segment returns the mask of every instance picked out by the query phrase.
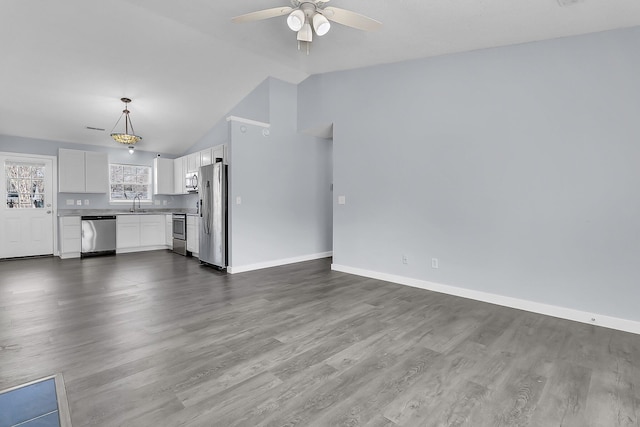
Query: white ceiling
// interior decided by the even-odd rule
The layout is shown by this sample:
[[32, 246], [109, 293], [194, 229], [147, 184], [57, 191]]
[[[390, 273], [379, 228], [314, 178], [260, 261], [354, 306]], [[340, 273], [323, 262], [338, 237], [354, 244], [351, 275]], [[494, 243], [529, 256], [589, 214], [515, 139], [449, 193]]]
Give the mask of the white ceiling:
[[[313, 74], [465, 51], [574, 35], [640, 25], [640, 0], [628, 0], [332, 0], [330, 5], [355, 11], [381, 21], [384, 25], [380, 31], [368, 33], [334, 24], [328, 34], [313, 41], [310, 56], [297, 50], [295, 34], [286, 27], [286, 16], [253, 23], [232, 24], [231, 17], [254, 11], [288, 4], [288, 0], [219, 1], [214, 0], [1, 0], [0, 8], [0, 134], [109, 146], [115, 146], [109, 135], [124, 106], [119, 99], [124, 96], [132, 98], [131, 116], [136, 132], [144, 137], [137, 148], [146, 151], [181, 154], [199, 139], [251, 90], [270, 75], [295, 84]], [[87, 126], [107, 129], [103, 132], [87, 130]]]

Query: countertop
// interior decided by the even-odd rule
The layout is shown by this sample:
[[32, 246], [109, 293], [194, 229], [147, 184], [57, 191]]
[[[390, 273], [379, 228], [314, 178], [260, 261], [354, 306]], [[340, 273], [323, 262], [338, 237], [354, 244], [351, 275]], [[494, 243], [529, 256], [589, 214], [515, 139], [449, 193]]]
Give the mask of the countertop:
[[165, 215], [175, 213], [182, 213], [190, 215], [196, 215], [195, 209], [175, 208], [165, 208], [147, 209], [143, 208], [132, 213], [127, 209], [58, 209], [57, 217], [72, 216], [90, 216], [113, 215]]

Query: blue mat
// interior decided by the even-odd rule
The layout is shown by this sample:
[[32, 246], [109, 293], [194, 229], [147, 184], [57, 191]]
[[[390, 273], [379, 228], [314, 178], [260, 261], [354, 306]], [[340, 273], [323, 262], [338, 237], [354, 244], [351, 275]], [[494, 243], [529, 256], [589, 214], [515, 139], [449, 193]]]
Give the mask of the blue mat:
[[60, 427], [57, 398], [56, 394], [55, 379], [49, 379], [23, 386], [0, 394], [0, 427]]

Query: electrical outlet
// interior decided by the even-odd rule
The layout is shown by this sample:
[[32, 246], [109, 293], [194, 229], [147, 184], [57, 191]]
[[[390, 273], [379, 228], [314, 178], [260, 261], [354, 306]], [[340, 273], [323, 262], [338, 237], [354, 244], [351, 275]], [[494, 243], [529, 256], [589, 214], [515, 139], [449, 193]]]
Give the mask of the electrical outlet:
[[82, 206], [82, 200], [76, 200], [76, 205], [78, 206]]
[[402, 263], [404, 264], [408, 264], [408, 256], [406, 255], [402, 255]]
[[166, 206], [167, 204], [167, 200], [163, 200], [163, 206]]
[[72, 199], [67, 199], [66, 201], [66, 205], [74, 205], [74, 200]]
[[90, 203], [89, 199], [85, 199], [84, 201], [84, 205], [89, 205]]
[[160, 204], [160, 200], [154, 200], [154, 205], [159, 206]]
[[434, 269], [438, 269], [439, 267], [439, 262], [437, 258], [432, 258], [431, 263], [432, 268]]

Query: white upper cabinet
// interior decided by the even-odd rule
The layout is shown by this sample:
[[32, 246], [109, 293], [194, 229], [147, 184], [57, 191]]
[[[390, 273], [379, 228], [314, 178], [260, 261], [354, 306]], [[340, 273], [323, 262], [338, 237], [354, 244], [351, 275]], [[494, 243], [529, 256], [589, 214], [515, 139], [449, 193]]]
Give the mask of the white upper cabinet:
[[59, 192], [81, 193], [85, 191], [85, 159], [84, 152], [77, 150], [59, 149], [58, 158]]
[[156, 158], [155, 157], [154, 162], [153, 179], [154, 177], [153, 189], [154, 195], [163, 194], [175, 194], [174, 173], [174, 159]]
[[109, 172], [108, 157], [107, 153], [95, 152], [85, 152], [85, 192], [90, 193], [107, 193], [109, 190]]
[[196, 152], [196, 153], [189, 154], [187, 157], [187, 168], [186, 173], [193, 173], [198, 172], [201, 165], [201, 156], [200, 152]]
[[198, 172], [200, 167], [215, 163], [218, 158], [222, 159], [225, 164], [228, 164], [227, 159], [226, 146], [222, 144], [217, 146], [203, 150], [181, 157], [172, 160], [159, 158], [154, 159], [154, 194], [188, 194], [186, 186], [186, 175]]
[[187, 194], [185, 176], [187, 172], [186, 169], [186, 157], [181, 157], [173, 160], [174, 164], [174, 194]]
[[107, 193], [109, 188], [108, 181], [109, 177], [108, 156], [106, 153], [96, 152], [87, 152], [79, 150], [63, 149], [59, 149], [58, 156], [59, 192], [64, 193]]
[[213, 147], [212, 159], [212, 163], [215, 163], [218, 158], [222, 159], [223, 163], [227, 164], [225, 145], [217, 145], [219, 146]]
[[204, 166], [209, 165], [213, 163], [213, 155], [212, 157], [213, 149], [211, 148], [203, 150], [200, 153], [201, 162], [201, 166]]

